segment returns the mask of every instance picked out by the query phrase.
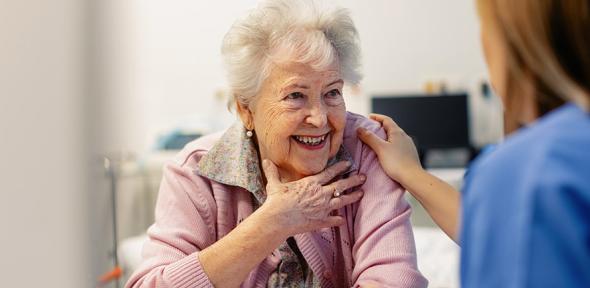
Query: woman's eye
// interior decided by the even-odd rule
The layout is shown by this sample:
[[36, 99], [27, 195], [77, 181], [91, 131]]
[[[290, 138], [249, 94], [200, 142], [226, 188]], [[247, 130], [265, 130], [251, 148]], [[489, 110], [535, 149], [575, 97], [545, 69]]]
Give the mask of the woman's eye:
[[300, 92], [294, 92], [292, 93], [291, 93], [284, 98], [290, 100], [300, 99], [304, 97], [304, 95]]
[[341, 95], [340, 91], [338, 89], [334, 89], [332, 90], [327, 93], [326, 92], [326, 96], [333, 98], [340, 97]]

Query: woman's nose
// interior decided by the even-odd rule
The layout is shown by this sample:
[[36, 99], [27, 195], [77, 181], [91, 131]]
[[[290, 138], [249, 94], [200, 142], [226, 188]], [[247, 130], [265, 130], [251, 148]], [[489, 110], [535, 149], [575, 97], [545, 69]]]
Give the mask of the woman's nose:
[[317, 103], [319, 104], [313, 105], [310, 109], [309, 114], [306, 119], [306, 123], [312, 125], [316, 127], [323, 127], [328, 124], [327, 123], [327, 116], [328, 112], [326, 108], [323, 104]]

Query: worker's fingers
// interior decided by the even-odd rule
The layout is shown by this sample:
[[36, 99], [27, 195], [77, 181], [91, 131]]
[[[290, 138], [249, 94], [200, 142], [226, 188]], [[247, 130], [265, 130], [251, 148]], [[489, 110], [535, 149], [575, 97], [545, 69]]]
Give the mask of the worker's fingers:
[[380, 122], [386, 133], [388, 142], [392, 142], [396, 133], [400, 133], [403, 132], [403, 128], [402, 130], [393, 119], [387, 116], [379, 114], [370, 114], [369, 117], [374, 120]]
[[395, 121], [390, 117], [385, 115], [373, 113], [371, 113], [370, 115], [369, 113], [369, 118], [376, 121], [381, 123], [383, 127], [383, 125], [387, 124], [388, 127], [397, 128], [395, 127], [399, 128], [399, 127]]
[[361, 127], [357, 129], [357, 131], [358, 137], [366, 144], [370, 146], [372, 150], [376, 152], [380, 151], [381, 147], [388, 142], [382, 139], [374, 133], [364, 128]]

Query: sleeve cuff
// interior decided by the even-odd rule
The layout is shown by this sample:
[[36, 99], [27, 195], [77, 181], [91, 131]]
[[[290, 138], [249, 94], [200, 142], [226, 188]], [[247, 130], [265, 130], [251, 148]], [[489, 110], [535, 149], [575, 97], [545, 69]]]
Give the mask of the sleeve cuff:
[[182, 259], [169, 265], [165, 272], [165, 278], [168, 278], [173, 287], [184, 288], [209, 287], [213, 288], [214, 287], [202, 267], [198, 257], [198, 253], [194, 253]]

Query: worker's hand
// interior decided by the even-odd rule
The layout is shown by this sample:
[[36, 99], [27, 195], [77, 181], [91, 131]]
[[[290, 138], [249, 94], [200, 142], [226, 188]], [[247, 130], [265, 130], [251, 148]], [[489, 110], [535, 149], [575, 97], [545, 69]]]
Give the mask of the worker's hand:
[[392, 178], [404, 186], [405, 181], [415, 173], [422, 170], [418, 155], [417, 150], [411, 138], [389, 117], [378, 114], [371, 114], [369, 117], [374, 120], [380, 122], [387, 135], [387, 139], [382, 139], [374, 133], [363, 128], [359, 128], [357, 132], [360, 139], [374, 150], [378, 157], [381, 165], [387, 174]]
[[331, 215], [333, 211], [360, 200], [363, 194], [361, 190], [357, 188], [354, 192], [344, 194], [343, 192], [362, 185], [366, 179], [366, 175], [355, 175], [332, 182], [334, 178], [343, 173], [349, 168], [350, 163], [345, 161], [337, 163], [318, 174], [306, 177], [296, 181], [283, 183], [280, 179], [279, 172], [275, 164], [269, 160], [263, 160], [263, 167], [267, 181], [266, 191], [267, 198], [262, 208], [272, 216], [273, 222], [281, 226], [281, 231], [286, 233], [287, 237], [324, 228], [343, 225], [346, 220], [341, 216]]

